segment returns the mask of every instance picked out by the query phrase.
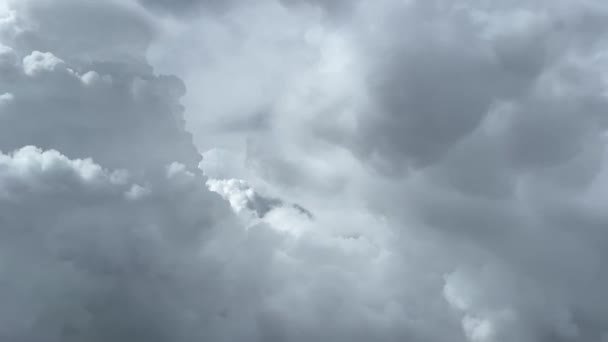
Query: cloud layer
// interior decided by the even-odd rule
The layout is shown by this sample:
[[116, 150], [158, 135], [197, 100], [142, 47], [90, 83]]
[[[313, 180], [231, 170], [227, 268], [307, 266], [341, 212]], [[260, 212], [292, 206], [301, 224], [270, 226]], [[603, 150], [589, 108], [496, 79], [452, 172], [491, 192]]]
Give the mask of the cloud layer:
[[603, 209], [608, 200], [606, 36], [608, 8], [600, 1], [393, 1], [184, 1], [0, 0], [0, 304], [0, 339], [10, 341], [420, 341], [481, 342], [608, 341], [608, 304], [604, 295], [608, 277], [604, 266], [608, 258], [608, 216]]

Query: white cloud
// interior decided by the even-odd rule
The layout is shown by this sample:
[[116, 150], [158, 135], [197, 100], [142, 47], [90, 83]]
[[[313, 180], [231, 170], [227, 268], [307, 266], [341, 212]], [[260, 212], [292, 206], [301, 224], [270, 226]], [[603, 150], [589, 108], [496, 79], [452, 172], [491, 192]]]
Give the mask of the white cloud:
[[150, 195], [150, 190], [137, 184], [134, 184], [125, 194], [126, 197], [131, 200], [137, 200], [149, 195]]
[[30, 55], [23, 57], [23, 68], [26, 75], [31, 76], [35, 76], [40, 74], [44, 72], [50, 72], [55, 71], [55, 69], [64, 64], [64, 61], [49, 52], [33, 51]]
[[[100, 187], [120, 185], [125, 184], [125, 178], [121, 172], [108, 173], [90, 159], [77, 160], [70, 160], [55, 150], [44, 151], [33, 146], [26, 146], [8, 155], [0, 154], [0, 166], [2, 170], [0, 177], [0, 183], [9, 201], [14, 187], [19, 192], [21, 187], [40, 187], [36, 191], [47, 188], [51, 189], [65, 180], [66, 182], [76, 181], [75, 185], [86, 187]], [[39, 184], [42, 180], [47, 184]]]
[[207, 184], [210, 190], [219, 194], [230, 203], [231, 207], [237, 212], [241, 212], [249, 207], [249, 203], [254, 200], [255, 192], [245, 181], [236, 179], [221, 180], [213, 179], [208, 179]]
[[3, 108], [1, 107], [11, 103], [14, 99], [14, 95], [10, 93], [2, 93], [4, 94], [0, 94], [0, 108]]
[[95, 71], [89, 71], [81, 75], [77, 75], [85, 85], [90, 86], [101, 83], [110, 84], [111, 84], [112, 80], [111, 76], [107, 75], [101, 75]]
[[468, 338], [472, 342], [490, 342], [495, 341], [493, 334], [493, 330], [492, 323], [487, 320], [466, 316], [463, 319], [463, 328]]

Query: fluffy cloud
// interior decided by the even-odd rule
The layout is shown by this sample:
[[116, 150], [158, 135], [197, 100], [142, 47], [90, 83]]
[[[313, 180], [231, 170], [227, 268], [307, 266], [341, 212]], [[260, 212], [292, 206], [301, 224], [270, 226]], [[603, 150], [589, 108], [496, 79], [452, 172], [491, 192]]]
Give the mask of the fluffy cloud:
[[[197, 63], [185, 57], [173, 60], [160, 52], [159, 65], [178, 72], [185, 63], [198, 71], [185, 78], [197, 98], [186, 96], [187, 108], [197, 108], [216, 115], [201, 117], [196, 110], [185, 113], [202, 149], [218, 146], [231, 152], [208, 151], [204, 167], [224, 177], [246, 179], [253, 187], [268, 188], [281, 197], [295, 199], [314, 212], [367, 212], [385, 218], [390, 231], [398, 234], [394, 248], [404, 250], [406, 241], [413, 240], [430, 248], [437, 263], [412, 275], [412, 279], [424, 279], [426, 275], [444, 274], [432, 284], [441, 284], [441, 296], [450, 307], [464, 339], [472, 341], [599, 341], [606, 332], [601, 291], [607, 278], [600, 267], [606, 260], [603, 228], [608, 222], [600, 207], [605, 202], [606, 166], [606, 107], [605, 41], [607, 7], [599, 1], [570, 2], [566, 1], [507, 1], [497, 4], [478, 1], [407, 1], [358, 2], [338, 20], [328, 21], [302, 2], [286, 2], [287, 12], [270, 3], [256, 9], [233, 9], [229, 23], [222, 18], [215, 19], [222, 39], [204, 35], [209, 26], [202, 26], [198, 42], [211, 56]], [[206, 96], [218, 83], [222, 89], [233, 89], [229, 98]], [[291, 21], [284, 34], [266, 35], [278, 23]], [[239, 70], [238, 76], [226, 79], [217, 70]], [[274, 23], [256, 21], [270, 12]], [[404, 304], [404, 311], [414, 315], [418, 310]], [[280, 75], [265, 67], [272, 60]], [[234, 28], [247, 27], [247, 34], [238, 35]], [[394, 257], [394, 264], [408, 265], [408, 261]], [[374, 232], [363, 230], [362, 236], [375, 236]], [[242, 125], [225, 125], [232, 119]], [[247, 84], [252, 91], [239, 92]], [[227, 51], [239, 51], [236, 58]]]
[[[365, 211], [353, 215], [350, 210], [320, 210], [312, 221], [304, 208], [262, 195], [247, 185], [229, 193], [238, 196], [241, 190], [248, 195], [245, 206], [260, 214], [239, 220], [220, 196], [208, 190], [205, 178], [197, 165], [201, 158], [184, 127], [179, 99], [184, 93], [184, 84], [176, 77], [155, 74], [136, 46], [148, 44], [137, 21], [149, 15], [136, 5], [110, 2], [103, 4], [67, 0], [59, 2], [21, 1], [12, 3], [11, 35], [3, 36], [4, 56], [0, 90], [12, 94], [9, 106], [2, 106], [0, 128], [0, 219], [2, 223], [0, 336], [11, 341], [121, 341], [144, 340], [161, 341], [308, 340], [313, 339], [384, 340], [437, 334], [426, 324], [411, 323], [399, 305], [391, 304], [399, 290], [393, 283], [394, 260], [384, 248], [389, 232], [382, 220]], [[88, 23], [110, 18], [123, 33], [109, 40], [113, 33], [92, 31]], [[425, 309], [416, 315], [436, 319], [447, 319], [444, 310]], [[429, 289], [424, 285], [408, 289], [413, 298]], [[447, 307], [440, 296], [441, 286], [434, 287], [436, 305]], [[88, 35], [95, 44], [83, 41]], [[68, 17], [62, 10], [73, 9]], [[84, 22], [77, 14], [87, 14]]]
[[289, 205], [277, 198], [266, 197], [259, 194], [245, 181], [237, 179], [209, 179], [206, 183], [210, 190], [219, 194], [228, 201], [235, 212], [239, 213], [244, 211], [248, 211], [255, 214], [258, 218], [264, 218], [268, 213], [277, 208], [290, 208], [310, 219], [313, 219], [313, 214], [301, 206], [296, 204]]
[[61, 65], [65, 63], [63, 61], [52, 54], [53, 53], [47, 52], [43, 53], [39, 51], [35, 51], [23, 58], [23, 68], [26, 75], [31, 76], [35, 76], [40, 73], [45, 72], [52, 72]]
[[[1, 298], [5, 304], [0, 311], [0, 335], [9, 340], [75, 341], [81, 340], [100, 341], [109, 339], [124, 341], [137, 339], [193, 341], [197, 333], [187, 326], [205, 318], [196, 315], [214, 314], [211, 306], [188, 302], [191, 297], [210, 281], [202, 281], [213, 273], [211, 260], [204, 261], [202, 236], [226, 225], [227, 230], [233, 229], [223, 203], [193, 179], [184, 184], [185, 171], [176, 171], [148, 186], [145, 196], [130, 196], [135, 191], [141, 192], [143, 187], [133, 182], [126, 171], [107, 171], [90, 160], [71, 160], [55, 151], [44, 151], [31, 147], [25, 147], [8, 155], [0, 154], [0, 195], [2, 228]], [[192, 317], [187, 317], [190, 304], [198, 307]], [[182, 334], [191, 334], [188, 338], [178, 337]], [[197, 298], [205, 302], [204, 295]], [[202, 212], [195, 207], [206, 208]]]
[[0, 337], [17, 341], [311, 341], [600, 341], [608, 336], [605, 270], [608, 218], [603, 208], [608, 199], [606, 36], [608, 8], [600, 1], [416, 1], [172, 1], [12, 0], [0, 5], [0, 186]]
[[[110, 60], [105, 59], [112, 54], [95, 50], [89, 51], [90, 56], [85, 60], [70, 55], [64, 56], [48, 51], [42, 52], [18, 47], [40, 32], [25, 31], [4, 44], [13, 47], [5, 49], [9, 55], [24, 56], [21, 62], [13, 59], [1, 69], [0, 88], [14, 95], [13, 104], [2, 113], [0, 120], [0, 144], [2, 150], [9, 151], [28, 145], [56, 149], [72, 158], [82, 158], [93, 157], [105, 167], [130, 169], [134, 172], [146, 172], [175, 161], [180, 161], [195, 170], [201, 157], [191, 143], [191, 135], [183, 130], [182, 106], [178, 103], [185, 90], [182, 81], [173, 76], [155, 75], [147, 63], [130, 58]], [[45, 2], [39, 8], [37, 3], [19, 2], [27, 15], [45, 16]], [[46, 27], [34, 17], [32, 21], [44, 27], [39, 30], [49, 32], [48, 38], [54, 33], [53, 27]], [[85, 10], [89, 4], [74, 5], [77, 10]], [[107, 11], [117, 11], [109, 4]], [[117, 51], [122, 48], [117, 40]], [[58, 47], [57, 51], [69, 52]], [[126, 41], [131, 38], [126, 33]]]

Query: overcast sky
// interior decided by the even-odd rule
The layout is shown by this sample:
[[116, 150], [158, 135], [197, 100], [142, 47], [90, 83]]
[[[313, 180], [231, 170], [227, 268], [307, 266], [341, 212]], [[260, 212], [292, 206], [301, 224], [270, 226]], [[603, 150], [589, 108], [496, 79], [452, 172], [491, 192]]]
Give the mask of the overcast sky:
[[370, 342], [608, 342], [608, 7], [602, 0], [0, 0], [0, 342]]

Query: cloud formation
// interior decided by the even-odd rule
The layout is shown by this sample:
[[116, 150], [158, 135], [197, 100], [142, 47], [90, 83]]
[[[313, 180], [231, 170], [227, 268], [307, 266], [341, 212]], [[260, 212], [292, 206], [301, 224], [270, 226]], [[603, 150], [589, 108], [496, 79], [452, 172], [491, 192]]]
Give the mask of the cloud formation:
[[606, 36], [608, 7], [599, 0], [572, 1], [355, 1], [285, 0], [233, 1], [178, 1], [0, 0], [0, 329], [0, 341], [382, 341], [485, 342], [604, 341], [608, 339], [607, 273], [608, 219], [604, 207], [608, 200]]
[[[603, 228], [607, 222], [599, 206], [605, 201], [606, 157], [605, 7], [600, 1], [570, 2], [505, 1], [497, 5], [479, 1], [452, 2], [446, 1], [382, 1], [357, 4], [345, 18], [329, 22], [300, 6], [290, 6], [288, 12], [277, 11], [275, 21], [292, 20], [290, 34], [265, 36], [271, 24], [258, 22], [235, 11], [236, 24], [248, 27], [249, 36], [219, 41], [207, 36], [199, 43], [215, 52], [212, 62], [202, 61], [194, 78], [208, 81], [187, 83], [209, 92], [211, 83], [227, 83], [226, 90], [244, 83], [266, 88], [266, 94], [232, 93], [230, 99], [208, 98], [214, 106], [186, 98], [186, 103], [218, 113], [197, 126], [197, 114], [186, 112], [193, 131], [218, 136], [214, 140], [235, 154], [226, 161], [223, 173], [246, 179], [254, 186], [268, 187], [288, 198], [294, 198], [311, 210], [363, 210], [384, 218], [401, 239], [429, 243], [437, 264], [415, 274], [412, 279], [441, 274], [442, 291], [425, 299], [442, 296], [460, 326], [463, 341], [600, 341], [606, 335], [601, 290], [605, 277], [600, 267], [606, 261]], [[233, 117], [242, 122], [259, 117], [260, 110], [266, 113], [263, 128], [251, 125], [249, 130], [218, 124]], [[215, 70], [230, 66], [244, 71], [232, 80], [220, 79]], [[285, 75], [268, 77], [265, 61], [272, 60]], [[237, 51], [242, 58], [229, 58], [221, 50], [226, 45]], [[208, 168], [218, 170], [217, 153], [210, 151]], [[234, 108], [236, 95], [251, 109]], [[199, 140], [200, 147], [213, 148], [211, 138]], [[396, 257], [392, 261], [403, 266], [409, 263]], [[273, 6], [254, 12], [261, 16]], [[405, 312], [419, 312], [404, 304]], [[282, 86], [274, 89], [271, 82], [279, 82]], [[172, 68], [179, 70], [178, 58]]]

